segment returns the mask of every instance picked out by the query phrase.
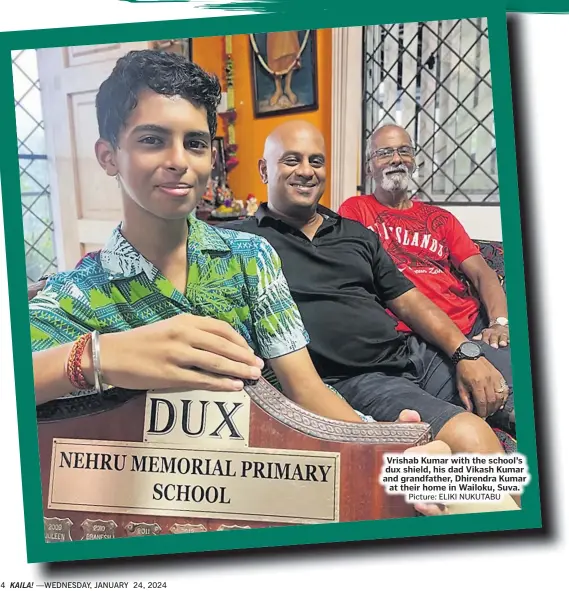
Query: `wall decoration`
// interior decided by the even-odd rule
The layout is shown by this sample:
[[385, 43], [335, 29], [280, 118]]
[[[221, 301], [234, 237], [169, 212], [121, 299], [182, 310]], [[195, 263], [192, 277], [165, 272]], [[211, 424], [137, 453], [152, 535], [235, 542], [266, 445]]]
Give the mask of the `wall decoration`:
[[226, 155], [225, 142], [223, 137], [216, 137], [213, 141], [213, 147], [216, 151], [216, 157], [211, 176], [211, 180], [216, 184], [223, 187], [226, 185], [227, 181]]
[[224, 84], [227, 95], [227, 111], [218, 113], [219, 117], [222, 119], [225, 131], [225, 166], [228, 173], [238, 165], [237, 152], [238, 148], [235, 135], [235, 122], [237, 117], [237, 113], [235, 109], [234, 84], [234, 64], [232, 56], [232, 35], [224, 36], [223, 54], [224, 60]]
[[151, 45], [152, 49], [167, 51], [184, 55], [191, 62], [193, 53], [192, 48], [192, 38], [180, 38], [178, 39], [168, 39], [152, 42]]
[[296, 31], [250, 34], [254, 111], [255, 117], [262, 117], [317, 110], [318, 106], [316, 30], [299, 30]]

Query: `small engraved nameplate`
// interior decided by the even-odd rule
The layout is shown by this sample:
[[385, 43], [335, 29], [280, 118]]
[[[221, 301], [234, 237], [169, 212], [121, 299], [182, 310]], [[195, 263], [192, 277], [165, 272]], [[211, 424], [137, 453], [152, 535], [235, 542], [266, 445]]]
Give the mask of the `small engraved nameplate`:
[[217, 531], [236, 530], [240, 530], [251, 529], [251, 527], [249, 526], [229, 525], [221, 524]]
[[207, 532], [207, 528], [202, 524], [180, 524], [176, 523], [170, 528], [170, 532], [174, 534]]
[[83, 540], [104, 539], [116, 538], [115, 533], [117, 525], [113, 520], [104, 521], [106, 520], [94, 520], [86, 519], [81, 525], [84, 533], [82, 538]]
[[46, 543], [51, 543], [68, 541], [72, 541], [70, 530], [73, 523], [69, 518], [62, 518], [52, 517], [50, 518], [44, 517], [44, 534]]
[[154, 523], [151, 524], [147, 523], [138, 523], [130, 522], [124, 527], [128, 537], [135, 536], [140, 536], [157, 535], [161, 532], [161, 528], [158, 524]]

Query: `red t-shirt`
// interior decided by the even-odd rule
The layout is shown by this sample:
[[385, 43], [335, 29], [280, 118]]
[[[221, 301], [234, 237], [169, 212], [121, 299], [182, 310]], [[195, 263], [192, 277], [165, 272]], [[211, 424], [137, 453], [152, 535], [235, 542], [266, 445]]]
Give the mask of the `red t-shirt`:
[[[479, 311], [480, 301], [472, 294], [469, 286], [458, 278], [451, 265], [457, 269], [464, 260], [480, 253], [478, 246], [470, 239], [460, 222], [449, 212], [439, 207], [419, 202], [413, 202], [410, 208], [402, 210], [387, 207], [379, 203], [372, 194], [348, 198], [341, 206], [338, 213], [343, 217], [358, 221], [375, 232], [401, 272], [450, 317], [465, 335], [471, 331]], [[401, 331], [411, 331], [401, 320], [396, 328]]]

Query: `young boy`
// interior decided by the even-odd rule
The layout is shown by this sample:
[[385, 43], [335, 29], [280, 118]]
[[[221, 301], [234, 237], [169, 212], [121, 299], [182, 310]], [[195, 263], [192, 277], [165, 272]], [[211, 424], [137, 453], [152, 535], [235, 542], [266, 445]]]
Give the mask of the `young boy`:
[[[147, 50], [130, 53], [118, 61], [110, 77], [100, 87], [96, 102], [100, 137], [95, 146], [98, 162], [107, 174], [116, 178], [122, 193], [124, 218], [102, 250], [84, 258], [73, 271], [56, 274], [29, 303], [36, 404], [94, 389], [97, 375], [104, 383], [129, 389], [195, 388], [216, 391], [242, 390], [245, 379], [259, 379], [264, 359], [269, 361], [286, 395], [298, 404], [322, 416], [358, 423], [361, 419], [350, 406], [325, 385], [316, 372], [307, 350], [308, 336], [281, 269], [280, 258], [264, 238], [232, 230], [211, 227], [190, 215], [205, 190], [215, 157], [211, 144], [216, 132], [216, 111], [221, 95], [218, 79], [178, 55]], [[450, 454], [449, 446], [436, 440], [410, 453]], [[437, 505], [415, 505], [420, 512], [437, 516], [442, 511]], [[397, 420], [414, 423], [420, 420], [418, 413], [404, 410]]]
[[180, 387], [223, 391], [243, 389], [243, 380], [259, 378], [264, 359], [269, 361], [287, 396], [314, 413], [349, 421], [361, 420], [351, 407], [322, 383], [312, 364], [306, 348], [308, 337], [283, 275], [277, 254], [264, 239], [225, 229], [215, 229], [190, 215], [204, 191], [216, 156], [211, 144], [216, 132], [216, 111], [221, 95], [218, 79], [176, 54], [147, 50], [132, 52], [119, 60], [109, 78], [100, 87], [96, 102], [100, 137], [95, 146], [97, 160], [107, 175], [115, 177], [123, 195], [124, 218], [101, 251], [83, 259], [75, 270], [55, 275], [29, 304], [36, 396], [36, 404], [102, 385], [99, 381], [128, 389], [143, 389]]

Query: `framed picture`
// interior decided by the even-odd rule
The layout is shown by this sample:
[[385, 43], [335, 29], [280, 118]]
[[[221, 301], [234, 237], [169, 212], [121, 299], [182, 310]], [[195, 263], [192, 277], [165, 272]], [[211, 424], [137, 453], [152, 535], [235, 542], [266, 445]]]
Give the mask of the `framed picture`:
[[192, 61], [193, 53], [192, 38], [178, 38], [176, 39], [170, 39], [155, 41], [151, 44], [153, 49], [169, 51], [182, 54], [190, 61]]
[[317, 63], [317, 53], [316, 30], [307, 30], [250, 34], [254, 114], [258, 118], [314, 110], [318, 110]]
[[182, 44], [182, 53], [189, 61], [193, 61], [193, 46], [192, 39], [190, 38], [185, 38], [181, 40]]

